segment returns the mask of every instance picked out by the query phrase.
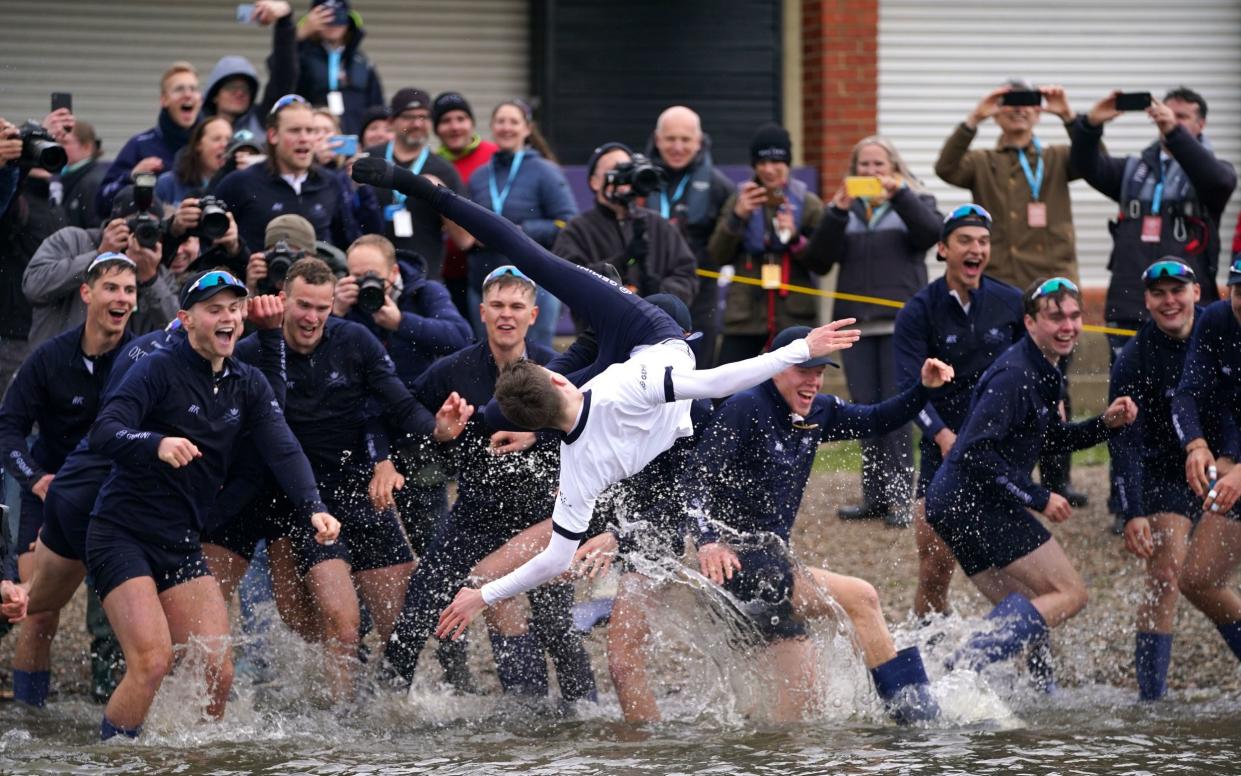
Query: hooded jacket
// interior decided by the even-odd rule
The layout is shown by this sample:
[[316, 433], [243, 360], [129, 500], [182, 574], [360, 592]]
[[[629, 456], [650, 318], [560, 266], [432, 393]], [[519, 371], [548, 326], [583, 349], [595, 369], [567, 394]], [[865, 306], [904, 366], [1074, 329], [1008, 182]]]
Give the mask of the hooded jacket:
[[[350, 29], [341, 59], [338, 89], [341, 93], [345, 111], [340, 117], [343, 134], [360, 134], [364, 113], [369, 106], [384, 104], [382, 85], [377, 70], [360, 48], [365, 35], [360, 15], [350, 11]], [[327, 96], [330, 91], [329, 78], [328, 54], [320, 40], [308, 39], [297, 43], [298, 71], [296, 92], [316, 106], [327, 105]]]
[[[32, 325], [32, 302], [24, 285], [24, 276], [34, 256], [38, 255], [45, 239], [64, 227], [65, 219], [61, 210], [53, 206], [48, 197], [49, 187], [47, 180], [22, 176], [16, 190], [0, 220], [0, 338], [20, 340], [29, 339], [31, 347], [69, 327], [67, 323], [36, 340], [30, 336]], [[16, 166], [4, 168], [12, 169], [14, 178], [20, 177]], [[0, 395], [8, 385], [0, 384]]]
[[110, 164], [97, 160], [89, 160], [80, 166], [61, 174], [60, 179], [62, 190], [61, 201], [67, 220], [67, 225], [85, 228], [92, 228], [100, 225], [104, 215], [96, 209], [97, 197]]
[[246, 78], [250, 88], [251, 108], [232, 122], [234, 131], [247, 128], [261, 138], [265, 133], [263, 125], [271, 106], [281, 97], [294, 91], [298, 80], [298, 59], [296, 31], [290, 14], [277, 20], [273, 25], [273, 38], [272, 49], [267, 60], [269, 80], [259, 101], [259, 83], [256, 69], [244, 56], [228, 55], [221, 58], [213, 68], [208, 79], [205, 93], [201, 120], [216, 115], [217, 109], [214, 102], [222, 83], [229, 78], [239, 76]]
[[129, 139], [122, 148], [104, 176], [103, 182], [96, 196], [96, 208], [98, 213], [111, 213], [113, 196], [122, 188], [130, 184], [133, 168], [143, 159], [154, 156], [162, 159], [164, 171], [172, 169], [176, 153], [188, 144], [192, 129], [186, 129], [177, 124], [166, 110], [160, 109], [156, 126]]

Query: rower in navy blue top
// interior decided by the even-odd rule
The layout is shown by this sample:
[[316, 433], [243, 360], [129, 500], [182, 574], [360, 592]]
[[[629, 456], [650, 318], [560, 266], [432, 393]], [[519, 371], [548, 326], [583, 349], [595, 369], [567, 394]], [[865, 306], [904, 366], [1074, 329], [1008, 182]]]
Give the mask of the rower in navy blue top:
[[1064, 278], [1052, 278], [1025, 292], [1023, 299], [1027, 337], [1008, 349], [979, 379], [969, 413], [949, 456], [926, 491], [927, 522], [939, 534], [976, 587], [996, 605], [988, 617], [1001, 620], [1001, 626], [975, 634], [953, 662], [963, 661], [976, 668], [1013, 655], [1029, 644], [1045, 641], [1048, 627], [1057, 625], [1079, 612], [1086, 602], [1085, 586], [1061, 547], [1031, 512], [1037, 511], [1056, 523], [1067, 519], [1073, 511], [1064, 497], [1032, 481], [1031, 472], [1042, 448], [1076, 450], [1104, 441], [1110, 431], [1134, 421], [1137, 406], [1126, 396], [1114, 401], [1102, 417], [1067, 425], [1058, 414], [1065, 387], [1058, 361], [1071, 353], [1082, 330], [1080, 295], [1075, 284]]
[[136, 736], [164, 675], [171, 669], [174, 644], [197, 640], [207, 646], [203, 660], [208, 693], [207, 714], [218, 719], [223, 713], [232, 678], [227, 607], [214, 580], [208, 580], [198, 535], [227, 473], [237, 440], [248, 430], [255, 446], [299, 510], [309, 516], [319, 542], [334, 543], [340, 525], [323, 508], [307, 459], [283, 418], [283, 413], [264, 375], [231, 356], [242, 328], [246, 286], [227, 272], [211, 271], [193, 280], [183, 289], [179, 317], [187, 338], [138, 362], [105, 403], [89, 436], [91, 448], [112, 457], [116, 465], [101, 489], [87, 533], [85, 560], [125, 656], [127, 672], [106, 706], [100, 732], [102, 740], [118, 735]]
[[[805, 658], [805, 619], [830, 616], [831, 606], [806, 591], [818, 585], [842, 605], [857, 629], [865, 663], [871, 668], [880, 693], [896, 717], [905, 722], [933, 717], [937, 712], [916, 647], [897, 653], [869, 583], [820, 569], [796, 570], [786, 547], [820, 442], [880, 435], [907, 422], [925, 405], [930, 393], [952, 379], [952, 368], [939, 361], [927, 358], [918, 384], [877, 405], [857, 405], [820, 392], [827, 358], [816, 358], [788, 367], [764, 383], [734, 395], [719, 407], [695, 448], [685, 474], [690, 508], [698, 522], [699, 562], [704, 574], [739, 599], [759, 632], [769, 641], [798, 640], [777, 654], [783, 673]], [[781, 346], [809, 332], [807, 327], [791, 327], [777, 335], [772, 346]], [[912, 695], [899, 692], [908, 685], [917, 689]]]
[[[1166, 677], [1171, 655], [1173, 626], [1179, 594], [1175, 579], [1186, 554], [1191, 530], [1202, 514], [1202, 499], [1194, 494], [1186, 481], [1183, 449], [1175, 431], [1170, 400], [1181, 377], [1189, 339], [1201, 310], [1194, 309], [1201, 292], [1192, 268], [1171, 256], [1154, 263], [1144, 273], [1144, 303], [1149, 319], [1119, 353], [1112, 369], [1110, 395], [1130, 395], [1139, 406], [1138, 420], [1111, 439], [1109, 446], [1113, 463], [1113, 484], [1125, 522], [1125, 548], [1146, 563], [1145, 594], [1138, 601], [1135, 670], [1141, 700], [1157, 700], [1166, 694]], [[1230, 412], [1211, 413], [1206, 419], [1211, 449], [1234, 462], [1237, 458], [1236, 418]]]
[[[132, 337], [126, 326], [137, 303], [137, 282], [134, 263], [121, 253], [104, 253], [92, 261], [78, 290], [85, 305], [85, 322], [41, 344], [22, 364], [0, 407], [0, 464], [19, 480], [21, 508], [13, 561], [5, 571], [5, 578], [20, 579], [28, 588], [36, 574], [36, 538], [46, 518], [46, 502], [50, 488], [70, 451], [88, 431], [100, 406], [100, 396], [117, 355]], [[45, 705], [50, 685], [50, 648], [59, 622], [53, 613], [38, 613], [27, 619], [18, 633], [13, 659], [14, 700], [36, 707]], [[40, 432], [32, 447], [27, 447], [27, 437], [37, 423]]]
[[1209, 305], [1194, 328], [1181, 379], [1172, 400], [1173, 423], [1187, 456], [1184, 473], [1196, 496], [1202, 499], [1203, 517], [1193, 534], [1185, 564], [1178, 580], [1179, 591], [1214, 623], [1233, 654], [1241, 661], [1241, 597], [1231, 581], [1241, 555], [1241, 524], [1235, 508], [1241, 489], [1241, 467], [1219, 460], [1230, 453], [1212, 441], [1206, 419], [1217, 415], [1237, 416], [1241, 372], [1241, 256], [1233, 260], [1228, 274], [1229, 298]]
[[948, 610], [948, 591], [955, 565], [949, 550], [925, 522], [925, 493], [963, 425], [974, 386], [982, 374], [1000, 354], [1023, 336], [1021, 291], [983, 274], [989, 264], [991, 248], [991, 217], [984, 208], [968, 203], [951, 211], [943, 223], [936, 256], [946, 264], [944, 275], [917, 293], [896, 316], [893, 343], [897, 385], [902, 388], [917, 384], [922, 363], [926, 357], [936, 357], [954, 366], [954, 382], [936, 393], [914, 420], [922, 431], [915, 511], [915, 534], [919, 557], [919, 571], [913, 611], [919, 616]]

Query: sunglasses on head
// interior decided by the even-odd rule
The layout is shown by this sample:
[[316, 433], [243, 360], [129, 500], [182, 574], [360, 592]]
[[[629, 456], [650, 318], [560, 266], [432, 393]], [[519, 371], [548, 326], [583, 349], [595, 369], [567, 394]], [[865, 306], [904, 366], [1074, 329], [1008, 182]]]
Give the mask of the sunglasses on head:
[[527, 282], [534, 286], [534, 282], [518, 268], [512, 265], [503, 265], [490, 272], [484, 279], [484, 285], [502, 277], [509, 276]]
[[225, 286], [245, 289], [245, 284], [228, 272], [218, 270], [207, 273], [192, 283], [189, 290], [192, 291], [205, 290], [219, 286]]
[[1079, 294], [1079, 287], [1069, 279], [1061, 277], [1056, 277], [1048, 280], [1038, 286], [1031, 295], [1031, 302], [1045, 296], [1053, 295], [1062, 291], [1067, 291], [1074, 294]]
[[1144, 281], [1151, 282], [1164, 278], [1181, 279], [1196, 282], [1196, 276], [1193, 270], [1182, 262], [1170, 260], [1163, 260], [1153, 264], [1144, 271], [1143, 276]]
[[980, 206], [972, 203], [967, 203], [952, 210], [945, 219], [945, 222], [972, 216], [984, 218], [989, 221], [993, 220], [991, 214], [986, 210]]
[[297, 94], [289, 94], [282, 97], [275, 102], [268, 114], [273, 115], [278, 113], [291, 105], [297, 104], [309, 106], [309, 102], [303, 97]]

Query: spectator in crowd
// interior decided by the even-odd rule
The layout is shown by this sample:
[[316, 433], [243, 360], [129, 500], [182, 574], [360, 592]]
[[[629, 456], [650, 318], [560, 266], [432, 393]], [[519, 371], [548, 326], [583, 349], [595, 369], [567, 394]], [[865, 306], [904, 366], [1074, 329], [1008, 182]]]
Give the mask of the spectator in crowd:
[[[46, 170], [19, 165], [22, 148], [18, 127], [0, 118], [0, 192], [8, 196], [0, 220], [0, 396], [4, 392], [31, 348], [47, 337], [34, 341], [29, 339], [32, 326], [32, 304], [23, 288], [24, 274], [44, 240], [65, 227], [64, 213], [50, 201], [50, 175]], [[72, 114], [53, 113], [44, 119], [44, 127], [60, 142], [67, 134], [67, 127], [72, 127]]]
[[225, 56], [219, 59], [209, 75], [203, 101], [203, 117], [219, 116], [229, 121], [234, 129], [245, 129], [261, 135], [265, 116], [279, 97], [295, 90], [297, 83], [298, 61], [296, 35], [290, 3], [280, 0], [260, 0], [254, 4], [250, 21], [263, 26], [273, 26], [272, 49], [267, 61], [269, 80], [259, 101], [259, 83], [256, 69], [245, 57], [234, 55]]
[[[1156, 126], [1160, 136], [1137, 156], [1113, 157], [1100, 147], [1104, 125], [1122, 114], [1116, 107], [1117, 90], [1095, 104], [1087, 115], [1078, 117], [1071, 127], [1073, 164], [1093, 188], [1121, 205], [1112, 229], [1113, 247], [1108, 266], [1112, 273], [1107, 294], [1106, 318], [1109, 326], [1137, 328], [1146, 317], [1141, 276], [1145, 268], [1165, 255], [1180, 257], [1202, 279], [1201, 292], [1205, 304], [1219, 299], [1216, 279], [1221, 242], [1219, 231], [1223, 210], [1237, 183], [1236, 171], [1229, 163], [1216, 157], [1205, 135], [1207, 103], [1200, 94], [1183, 86], [1167, 92], [1162, 101], [1153, 100], [1146, 113]], [[1114, 349], [1119, 350], [1128, 339], [1110, 335]]]
[[68, 225], [89, 228], [99, 225], [103, 216], [97, 209], [97, 195], [108, 167], [99, 161], [103, 153], [102, 144], [92, 124], [77, 119], [71, 130], [60, 141], [66, 153], [68, 164], [58, 175], [61, 188], [61, 201]]
[[360, 15], [351, 10], [348, 0], [314, 0], [310, 12], [299, 21], [297, 32], [298, 44], [298, 76], [296, 92], [305, 96], [316, 106], [326, 106], [341, 119], [342, 128], [348, 134], [360, 134], [364, 114], [369, 107], [383, 105], [383, 91], [378, 72], [360, 48], [365, 35]]
[[[462, 181], [469, 181], [474, 171], [489, 161], [497, 149], [496, 143], [483, 139], [476, 129], [472, 108], [464, 96], [457, 92], [447, 91], [436, 96], [432, 104], [432, 121], [434, 130], [441, 143], [437, 153], [452, 164]], [[467, 318], [476, 314], [468, 301], [467, 260], [465, 251], [450, 240], [446, 244], [441, 276], [459, 308]]]
[[[467, 188], [471, 199], [518, 224], [527, 235], [546, 248], [551, 248], [566, 223], [577, 215], [577, 208], [566, 180], [550, 148], [533, 121], [528, 103], [512, 98], [497, 105], [492, 112], [491, 133], [498, 149], [487, 164], [477, 169], [469, 179]], [[486, 336], [479, 314], [483, 280], [497, 267], [507, 262], [503, 256], [481, 245], [468, 258], [468, 307], [476, 338], [482, 341]], [[544, 290], [538, 288], [536, 304], [540, 315], [530, 326], [530, 339], [544, 347], [551, 347], [561, 307], [559, 300]]]
[[[828, 269], [839, 264], [836, 291], [906, 302], [927, 284], [926, 252], [939, 241], [942, 219], [933, 196], [925, 191], [889, 140], [876, 135], [861, 139], [851, 152], [848, 175], [877, 177], [883, 189], [878, 196], [852, 198], [843, 184], [837, 190], [810, 242], [809, 253], [823, 258]], [[838, 512], [843, 520], [884, 516], [889, 525], [905, 527], [911, 523], [910, 502], [913, 476], [910, 429], [905, 425], [879, 438], [862, 439], [862, 504], [843, 506]], [[896, 395], [898, 379], [894, 361], [893, 338], [897, 309], [841, 299], [834, 303], [833, 318], [856, 318], [863, 338], [842, 356], [851, 401], [872, 405]]]
[[[427, 93], [417, 88], [403, 88], [394, 95], [389, 110], [393, 131], [393, 139], [383, 146], [375, 146], [365, 149], [368, 155], [387, 159], [414, 172], [430, 175], [458, 193], [464, 193], [464, 186], [452, 164], [432, 152], [430, 145], [431, 100]], [[443, 219], [421, 200], [408, 201], [402, 193], [381, 189], [375, 191], [384, 219], [384, 235], [399, 249], [420, 254], [426, 261], [428, 279], [440, 279], [444, 254], [445, 229]]]
[[[648, 197], [646, 204], [677, 227], [693, 252], [698, 268], [718, 271], [719, 266], [711, 257], [707, 247], [724, 204], [736, 189], [731, 180], [713, 165], [710, 138], [703, 132], [699, 115], [685, 106], [672, 106], [660, 114], [647, 152], [664, 173], [659, 191]], [[701, 332], [702, 337], [692, 343], [699, 368], [709, 368], [714, 365], [719, 325], [719, 287], [716, 278], [698, 277], [691, 313], [694, 331]]]
[[392, 139], [393, 135], [388, 113], [387, 106], [379, 105], [368, 108], [364, 114], [359, 132], [359, 148], [366, 148], [387, 143]]
[[[619, 276], [621, 282], [633, 292], [643, 296], [661, 292], [672, 294], [688, 305], [692, 302], [697, 285], [695, 274], [696, 265], [692, 251], [676, 227], [653, 211], [635, 204], [635, 194], [629, 185], [618, 185], [613, 180], [613, 171], [619, 166], [632, 162], [633, 153], [629, 147], [619, 142], [607, 142], [595, 148], [587, 164], [588, 183], [595, 196], [595, 206], [572, 219], [557, 237], [552, 249], [555, 254], [606, 276]], [[574, 311], [580, 320], [581, 311]]]
[[277, 102], [267, 120], [267, 161], [230, 174], [221, 181], [215, 194], [226, 203], [236, 219], [243, 242], [248, 246], [262, 245], [266, 225], [275, 215], [296, 214], [305, 218], [313, 225], [317, 239], [331, 243], [343, 249], [361, 234], [354, 220], [348, 193], [335, 173], [323, 169], [314, 162], [314, 111], [306, 101], [298, 95], [287, 95]]
[[[1071, 162], [1068, 145], [1044, 145], [1034, 132], [1043, 111], [1057, 115], [1067, 128], [1075, 117], [1062, 86], [1046, 86], [1035, 89], [1022, 80], [1012, 80], [988, 93], [946, 140], [933, 170], [947, 183], [972, 190], [972, 200], [994, 215], [989, 275], [1018, 288], [1025, 288], [1037, 279], [1056, 275], [1078, 281], [1075, 239], [1068, 183], [1082, 176]], [[1048, 452], [1039, 462], [1040, 481], [1067, 497], [1073, 506], [1085, 506], [1087, 495], [1072, 488], [1069, 454]], [[980, 124], [993, 117], [1002, 133], [995, 149], [968, 150]], [[1036, 91], [1042, 94], [1043, 106], [1005, 105], [1006, 93]], [[1062, 359], [1060, 369], [1066, 376], [1072, 359]], [[1066, 390], [1065, 416], [1072, 417]]]
[[[131, 330], [136, 334], [143, 334], [161, 328], [176, 315], [178, 302], [171, 286], [171, 274], [168, 268], [161, 265], [162, 247], [159, 241], [152, 246], [143, 246], [131, 233], [127, 221], [141, 211], [132, 186], [120, 190], [115, 198], [110, 220], [98, 228], [63, 227], [51, 235], [38, 247], [23, 275], [22, 288], [33, 307], [29, 341], [33, 347], [85, 320], [86, 307], [78, 292], [88, 267], [102, 253], [123, 253], [134, 262], [138, 285], [136, 310], [130, 319]], [[148, 213], [155, 218], [162, 218], [163, 206], [157, 199], [152, 201]]]
[[313, 121], [315, 142], [315, 162], [321, 166], [335, 170], [343, 167], [341, 156], [338, 152], [337, 146], [328, 140], [332, 137], [340, 134], [340, 123], [338, 118], [325, 108], [315, 108]]
[[275, 293], [283, 288], [284, 278], [273, 276], [269, 266], [268, 253], [282, 249], [288, 253], [283, 257], [291, 262], [304, 257], [316, 255], [316, 238], [314, 228], [304, 217], [293, 214], [274, 217], [266, 226], [262, 249], [254, 248], [246, 267], [245, 282], [251, 294]]
[[203, 102], [197, 72], [189, 62], [179, 61], [174, 63], [164, 72], [160, 82], [160, 109], [156, 126], [129, 139], [122, 148], [105, 175], [97, 196], [97, 208], [100, 213], [111, 212], [113, 198], [120, 189], [129, 184], [134, 173], [159, 173], [172, 168], [176, 153], [188, 144], [191, 132], [199, 117]]
[[733, 266], [737, 277], [761, 281], [761, 287], [734, 282], [727, 289], [721, 344], [717, 362], [724, 365], [762, 353], [776, 333], [792, 325], [814, 325], [817, 319], [817, 298], [780, 288], [781, 284], [815, 286], [811, 273], [824, 274], [828, 267], [823, 258], [810, 252], [808, 239], [822, 218], [823, 202], [803, 183], [791, 178], [792, 144], [788, 131], [772, 123], [759, 128], [749, 147], [756, 177], [743, 183], [725, 205], [707, 248], [716, 264]]
[[[164, 245], [163, 258], [174, 276], [171, 282], [174, 291], [179, 289], [187, 274], [195, 272], [202, 268], [226, 266], [238, 274], [245, 267], [248, 254], [246, 245], [240, 240], [238, 226], [232, 213], [227, 213], [228, 226], [226, 231], [217, 238], [201, 233], [203, 214], [203, 199], [192, 196], [182, 200], [168, 221], [163, 240]], [[177, 267], [179, 257], [184, 265]], [[176, 278], [177, 273], [183, 277]]]
[[232, 130], [227, 118], [213, 117], [200, 122], [194, 129], [185, 148], [177, 154], [173, 168], [160, 174], [155, 187], [156, 197], [164, 204], [175, 208], [188, 196], [200, 196], [211, 190], [211, 184], [227, 159], [227, 150], [232, 137]]
[[264, 134], [257, 134], [247, 129], [240, 129], [233, 133], [230, 142], [226, 151], [224, 164], [216, 173], [210, 185], [211, 190], [215, 189], [223, 178], [234, 171], [243, 170], [255, 163], [266, 160]]

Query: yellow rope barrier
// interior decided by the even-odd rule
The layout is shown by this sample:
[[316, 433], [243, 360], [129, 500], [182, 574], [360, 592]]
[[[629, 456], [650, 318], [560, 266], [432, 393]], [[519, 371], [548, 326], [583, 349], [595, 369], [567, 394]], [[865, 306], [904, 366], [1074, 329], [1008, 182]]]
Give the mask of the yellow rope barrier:
[[[779, 289], [802, 294], [869, 304], [900, 309], [904, 307], [904, 303], [895, 300], [835, 291], [827, 291], [817, 288], [787, 284], [781, 284]], [[1083, 326], [1083, 331], [1095, 333], [1128, 336], [1136, 335], [1136, 330], [1087, 324]], [[754, 278], [734, 275], [729, 282], [762, 287], [761, 280]], [[703, 269], [696, 269], [697, 275], [717, 279], [721, 277], [721, 272]]]

